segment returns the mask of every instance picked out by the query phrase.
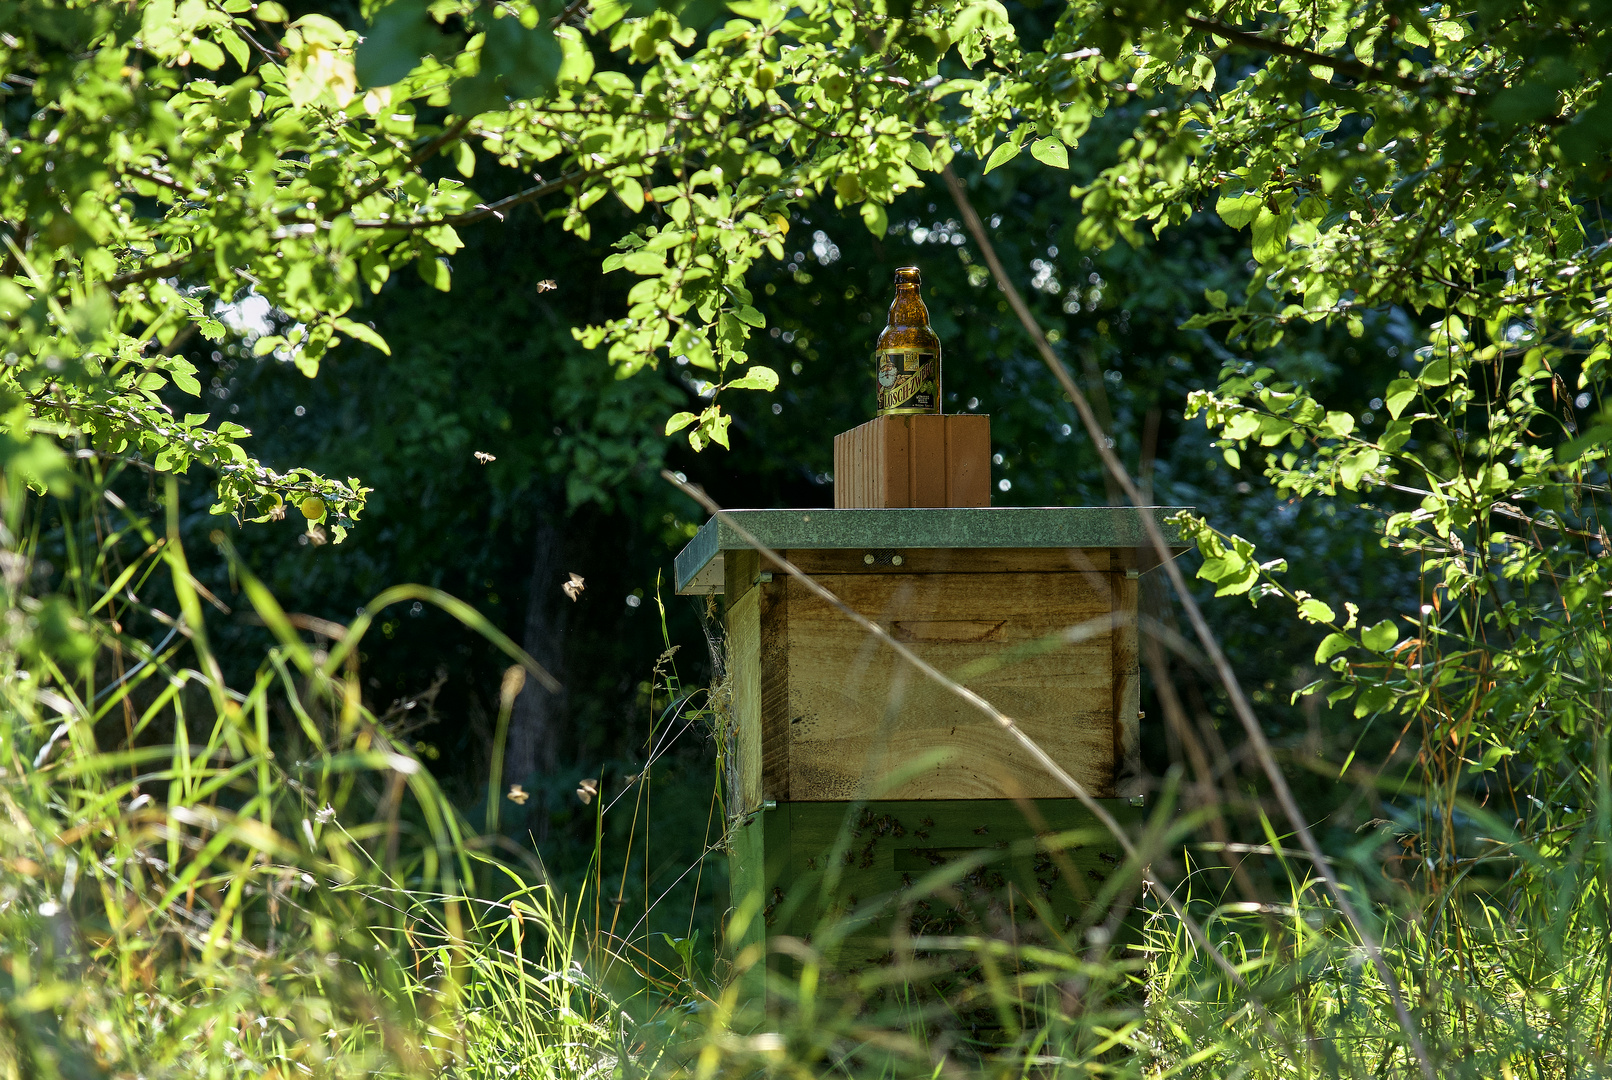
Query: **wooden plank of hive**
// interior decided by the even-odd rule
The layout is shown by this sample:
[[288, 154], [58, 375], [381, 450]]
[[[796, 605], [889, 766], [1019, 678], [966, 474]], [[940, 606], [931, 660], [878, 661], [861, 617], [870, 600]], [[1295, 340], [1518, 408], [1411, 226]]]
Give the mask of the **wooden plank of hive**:
[[736, 742], [739, 804], [731, 809], [738, 812], [747, 812], [758, 808], [762, 801], [761, 700], [762, 696], [760, 651], [761, 639], [759, 590], [751, 589], [727, 612], [727, 624], [730, 706], [737, 729]]
[[[797, 800], [1055, 798], [1069, 793], [1013, 739], [970, 705], [919, 675], [907, 663], [794, 580], [770, 583], [783, 593], [788, 618], [769, 632], [785, 638], [787, 709], [763, 710], [763, 744], [774, 747], [777, 769], [764, 765], [765, 797]], [[974, 664], [974, 673], [962, 680], [1009, 716], [1076, 779], [1097, 797], [1116, 796], [1114, 651], [1111, 639], [1113, 574], [1021, 573], [990, 574], [843, 575], [833, 589], [847, 604], [880, 624], [943, 672]], [[768, 672], [770, 651], [763, 660], [763, 684], [778, 674]], [[1078, 626], [1073, 643], [1055, 637]]]
[[1102, 573], [1114, 568], [1115, 562], [1109, 549], [1055, 548], [943, 548], [939, 549], [860, 549], [792, 550], [785, 553], [793, 564], [810, 575], [962, 573], [1085, 572]]
[[1115, 793], [1123, 797], [1144, 794], [1140, 742], [1140, 709], [1141, 687], [1137, 624], [1139, 589], [1139, 580], [1124, 572], [1112, 574], [1114, 594], [1112, 609], [1116, 614], [1112, 638], [1113, 654]]
[[760, 694], [758, 715], [761, 755], [761, 786], [763, 799], [783, 801], [791, 797], [789, 782], [789, 681], [788, 592], [784, 579], [780, 577], [760, 587]]

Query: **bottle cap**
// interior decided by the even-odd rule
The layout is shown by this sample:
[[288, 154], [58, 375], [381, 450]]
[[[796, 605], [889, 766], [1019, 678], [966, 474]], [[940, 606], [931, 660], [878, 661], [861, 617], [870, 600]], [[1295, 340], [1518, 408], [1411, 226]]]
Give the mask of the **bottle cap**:
[[895, 270], [894, 281], [896, 285], [909, 284], [916, 285], [921, 283], [920, 271], [918, 267], [902, 267]]

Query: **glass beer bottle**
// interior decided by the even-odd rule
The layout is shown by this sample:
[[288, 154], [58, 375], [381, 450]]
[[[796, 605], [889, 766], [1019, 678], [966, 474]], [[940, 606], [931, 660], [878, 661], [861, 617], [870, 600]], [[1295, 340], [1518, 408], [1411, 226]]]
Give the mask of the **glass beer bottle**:
[[928, 313], [919, 293], [921, 279], [918, 267], [902, 267], [895, 272], [896, 296], [889, 310], [888, 323], [878, 338], [874, 355], [876, 371], [877, 415], [936, 414], [941, 413], [941, 346], [937, 336], [930, 327]]

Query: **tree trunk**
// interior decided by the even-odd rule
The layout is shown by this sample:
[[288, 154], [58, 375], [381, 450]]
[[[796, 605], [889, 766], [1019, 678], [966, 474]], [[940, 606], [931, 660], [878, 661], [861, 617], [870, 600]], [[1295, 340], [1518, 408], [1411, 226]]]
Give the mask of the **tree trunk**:
[[[560, 681], [564, 681], [562, 641], [570, 602], [560, 588], [566, 578], [560, 534], [546, 517], [539, 520], [536, 529], [528, 603], [522, 642], [527, 652]], [[540, 791], [539, 775], [552, 771], [557, 762], [566, 706], [565, 692], [551, 693], [530, 678], [514, 702], [509, 728], [504, 774], [511, 783], [530, 784]]]

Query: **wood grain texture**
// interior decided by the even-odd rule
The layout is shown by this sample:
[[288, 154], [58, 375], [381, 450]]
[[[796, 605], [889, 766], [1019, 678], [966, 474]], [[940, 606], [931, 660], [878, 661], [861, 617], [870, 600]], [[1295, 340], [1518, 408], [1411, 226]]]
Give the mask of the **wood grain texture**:
[[906, 505], [917, 507], [947, 507], [947, 458], [948, 442], [946, 430], [952, 417], [940, 416], [905, 416], [888, 418], [901, 421], [908, 432], [909, 450], [906, 463], [908, 472], [906, 486], [910, 501]]
[[[1048, 798], [1068, 795], [1012, 738], [972, 707], [914, 672], [907, 664], [794, 580], [779, 580], [766, 588], [783, 592], [784, 618], [769, 621], [763, 604], [762, 694], [776, 705], [778, 667], [783, 666], [785, 710], [763, 708], [763, 787], [768, 796], [793, 800], [914, 799]], [[847, 604], [881, 624], [944, 672], [996, 656], [1003, 663], [965, 682], [1013, 719], [1062, 766], [1099, 798], [1115, 795], [1113, 648], [1108, 626], [1114, 594], [1110, 576], [1070, 573], [938, 574], [915, 575], [849, 574], [835, 580], [833, 589]], [[1095, 620], [1102, 626], [1081, 641], [1031, 648], [1049, 636]], [[775, 651], [781, 635], [784, 665]]]
[[989, 417], [978, 414], [883, 416], [836, 436], [834, 446], [835, 508], [986, 507], [991, 502]]
[[835, 508], [884, 507], [906, 508], [912, 506], [909, 479], [910, 442], [908, 425], [890, 422], [901, 418], [881, 417], [836, 436], [834, 446]]
[[[992, 548], [906, 549], [878, 548], [874, 549], [792, 550], [783, 553], [797, 566], [810, 575], [853, 574], [885, 574], [1073, 572], [1103, 573], [1111, 569], [1111, 551], [1104, 548], [1036, 548], [1030, 549]], [[903, 559], [899, 565], [893, 561], [898, 554]]]
[[762, 698], [760, 653], [761, 647], [760, 602], [759, 590], [751, 589], [727, 613], [727, 636], [731, 705], [737, 726], [737, 743], [739, 786], [739, 812], [750, 812], [760, 807], [762, 800], [761, 702]]
[[760, 757], [762, 799], [790, 800], [789, 739], [789, 696], [790, 662], [788, 627], [789, 606], [787, 585], [782, 579], [759, 586], [759, 702], [754, 721], [757, 726]]
[[1143, 794], [1145, 790], [1142, 774], [1139, 719], [1141, 682], [1138, 643], [1137, 614], [1140, 581], [1121, 572], [1111, 575], [1113, 582], [1113, 611], [1118, 615], [1112, 636], [1114, 714], [1115, 794], [1124, 797]]
[[[759, 812], [737, 825], [730, 833], [729, 873], [730, 877], [730, 908], [720, 922], [725, 945], [734, 956], [750, 945], [764, 945], [767, 933], [766, 924], [761, 912], [765, 904], [767, 868], [766, 820]], [[764, 964], [756, 964], [736, 975], [742, 997], [752, 1000], [764, 1000], [766, 981]], [[751, 916], [737, 925], [731, 917], [739, 911], [747, 911]]]
[[723, 590], [725, 610], [731, 610], [757, 582], [758, 573], [761, 569], [759, 553], [752, 550], [736, 550], [725, 553], [723, 564], [724, 585]]
[[945, 418], [945, 501], [942, 505], [949, 507], [987, 507], [991, 505], [991, 450], [989, 416], [973, 414], [960, 414]]

